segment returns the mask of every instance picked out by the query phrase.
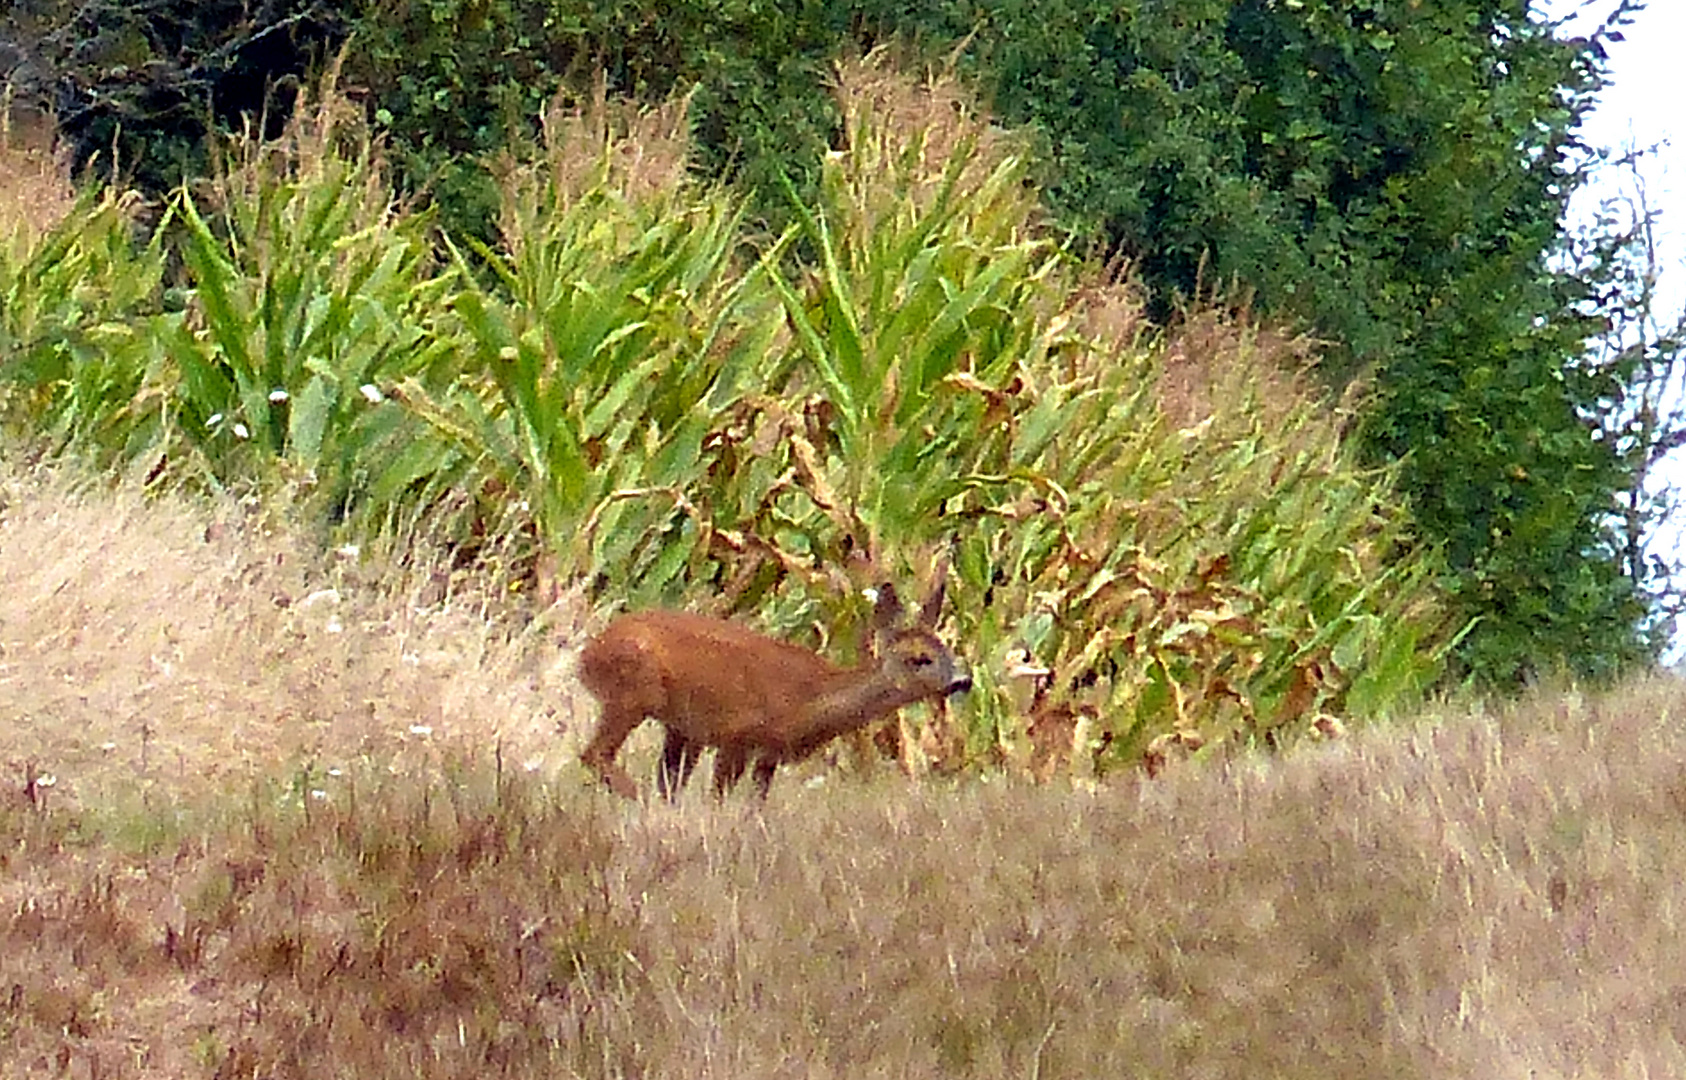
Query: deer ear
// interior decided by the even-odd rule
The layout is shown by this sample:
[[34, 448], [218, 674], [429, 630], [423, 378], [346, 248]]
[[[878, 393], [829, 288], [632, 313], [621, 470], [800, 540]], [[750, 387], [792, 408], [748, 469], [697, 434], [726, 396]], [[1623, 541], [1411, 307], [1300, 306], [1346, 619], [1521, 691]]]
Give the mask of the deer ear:
[[873, 617], [874, 630], [883, 631], [894, 628], [903, 618], [903, 609], [893, 585], [887, 582], [878, 587]]
[[928, 629], [934, 628], [940, 617], [945, 598], [947, 577], [949, 568], [949, 557], [946, 551], [938, 560], [932, 590], [921, 606], [919, 620], [919, 624]]

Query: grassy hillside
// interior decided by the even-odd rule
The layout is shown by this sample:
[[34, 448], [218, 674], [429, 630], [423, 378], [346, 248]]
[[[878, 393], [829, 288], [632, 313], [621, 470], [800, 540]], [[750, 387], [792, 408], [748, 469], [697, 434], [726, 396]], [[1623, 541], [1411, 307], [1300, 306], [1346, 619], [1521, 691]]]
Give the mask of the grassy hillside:
[[[1686, 691], [1660, 678], [1597, 698], [1547, 695], [1503, 713], [1449, 712], [1270, 758], [1174, 765], [1152, 782], [1131, 768], [1094, 785], [1033, 784], [1013, 775], [915, 783], [885, 769], [867, 779], [815, 763], [778, 786], [769, 805], [713, 804], [697, 789], [679, 807], [629, 805], [598, 791], [570, 758], [589, 716], [569, 667], [589, 612], [543, 633], [513, 629], [440, 566], [316, 555], [277, 512], [77, 489], [58, 476], [10, 473], [0, 478], [0, 1068], [5, 1077], [488, 1077], [1649, 1077], [1686, 1075]], [[648, 778], [654, 754], [648, 739], [628, 763]]]

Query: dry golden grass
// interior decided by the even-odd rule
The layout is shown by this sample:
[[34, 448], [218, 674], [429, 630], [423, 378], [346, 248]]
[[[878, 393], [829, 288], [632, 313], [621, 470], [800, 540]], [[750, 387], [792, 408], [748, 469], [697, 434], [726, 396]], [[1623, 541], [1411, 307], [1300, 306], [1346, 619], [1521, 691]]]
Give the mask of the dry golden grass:
[[[133, 491], [83, 496], [62, 476], [0, 474], [0, 760], [37, 761], [55, 773], [56, 798], [98, 804], [109, 790], [158, 788], [169, 794], [204, 792], [272, 773], [279, 762], [314, 761], [325, 767], [346, 767], [370, 753], [420, 759], [461, 746], [500, 746], [513, 767], [554, 769], [586, 718], [577, 694], [551, 693], [549, 668], [568, 665], [572, 654], [536, 638], [494, 633], [471, 596], [423, 605], [417, 595], [440, 591], [424, 567], [419, 588], [407, 590], [394, 572], [371, 571], [350, 551], [319, 558], [315, 541], [290, 532], [282, 514], [265, 515], [231, 504], [208, 511], [173, 497], [145, 499]], [[563, 643], [580, 635], [574, 619], [563, 613], [551, 621]]]
[[9, 100], [0, 93], [0, 242], [24, 250], [41, 234], [60, 221], [75, 203], [75, 192], [69, 180], [69, 155], [55, 144], [52, 123], [48, 118], [11, 108]]
[[[424, 610], [343, 559], [321, 566], [297, 541], [227, 508], [222, 539], [203, 539], [210, 517], [186, 504], [74, 493], [59, 480], [10, 477], [0, 490], [0, 1075], [99, 1077], [535, 1076], [744, 1077], [1657, 1077], [1686, 1075], [1686, 691], [1659, 677], [1606, 696], [1550, 695], [1503, 712], [1448, 714], [1269, 761], [1174, 765], [1156, 781], [1122, 778], [1093, 791], [992, 780], [914, 786], [899, 778], [781, 785], [765, 808], [693, 795], [677, 807], [628, 805], [594, 789], [547, 727], [581, 720], [564, 659], [548, 670], [447, 604]], [[341, 602], [305, 599], [333, 586]]]

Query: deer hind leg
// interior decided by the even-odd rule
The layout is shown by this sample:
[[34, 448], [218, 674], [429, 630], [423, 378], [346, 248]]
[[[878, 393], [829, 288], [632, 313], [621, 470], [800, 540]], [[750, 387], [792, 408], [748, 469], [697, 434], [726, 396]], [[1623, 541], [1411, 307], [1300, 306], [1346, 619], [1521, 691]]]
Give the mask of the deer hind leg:
[[717, 798], [722, 798], [734, 787], [741, 777], [748, 763], [748, 749], [741, 746], [726, 745], [719, 748], [716, 757], [713, 786]]
[[687, 784], [702, 752], [702, 745], [688, 739], [670, 727], [666, 733], [661, 764], [658, 769], [657, 784], [662, 798], [673, 801]]
[[641, 710], [605, 705], [596, 732], [581, 757], [581, 761], [597, 773], [602, 782], [618, 795], [633, 799], [638, 797], [637, 787], [625, 770], [615, 762], [615, 757], [628, 736], [645, 718]]

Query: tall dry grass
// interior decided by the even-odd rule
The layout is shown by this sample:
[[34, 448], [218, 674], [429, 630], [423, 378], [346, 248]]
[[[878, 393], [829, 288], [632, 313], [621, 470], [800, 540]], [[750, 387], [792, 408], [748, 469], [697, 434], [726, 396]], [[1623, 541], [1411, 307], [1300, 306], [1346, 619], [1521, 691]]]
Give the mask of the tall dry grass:
[[[144, 496], [133, 488], [81, 482], [64, 470], [0, 468], [0, 716], [6, 760], [35, 762], [58, 779], [54, 799], [96, 806], [112, 792], [159, 789], [172, 799], [243, 784], [285, 762], [345, 768], [368, 754], [427, 757], [458, 742], [475, 747], [501, 743], [513, 768], [555, 766], [559, 731], [576, 737], [582, 710], [571, 695], [549, 693], [546, 668], [569, 663], [548, 639], [495, 619], [495, 602], [450, 577], [446, 555], [383, 568], [348, 546], [323, 559], [318, 538], [295, 528], [284, 505], [267, 510], [231, 499], [208, 508], [183, 496]], [[566, 602], [544, 624], [565, 642], [580, 632]]]
[[70, 182], [68, 155], [57, 145], [51, 118], [14, 109], [8, 95], [0, 93], [0, 243], [5, 243], [8, 255], [25, 248], [73, 210], [77, 196]]
[[[630, 806], [597, 791], [544, 728], [576, 719], [566, 665], [505, 638], [460, 596], [425, 604], [400, 573], [347, 558], [321, 566], [275, 520], [118, 493], [83, 494], [61, 477], [10, 474], [0, 490], [0, 1076], [518, 1077], [1656, 1077], [1686, 1075], [1686, 732], [1681, 684], [1659, 677], [1603, 697], [1551, 694], [1504, 711], [1454, 710], [1271, 759], [1175, 765], [1154, 782], [1130, 772], [1089, 791], [995, 780], [911, 784], [897, 777], [781, 787], [770, 804]], [[523, 730], [556, 755], [525, 770]]]

